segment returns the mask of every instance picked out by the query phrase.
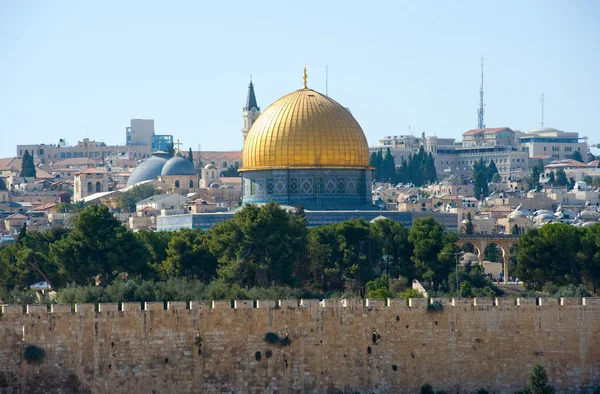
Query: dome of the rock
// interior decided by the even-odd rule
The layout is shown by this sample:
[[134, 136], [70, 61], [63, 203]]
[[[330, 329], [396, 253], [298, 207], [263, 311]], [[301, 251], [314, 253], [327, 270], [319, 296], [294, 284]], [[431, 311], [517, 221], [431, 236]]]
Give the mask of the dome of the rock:
[[370, 192], [371, 173], [367, 140], [360, 126], [348, 109], [327, 96], [306, 87], [306, 73], [304, 88], [293, 92], [275, 101], [254, 121], [246, 137], [242, 154], [243, 203], [262, 203], [272, 201], [285, 205], [303, 206], [309, 209], [335, 210], [342, 209], [368, 209], [372, 206]]
[[302, 168], [360, 168], [364, 169], [369, 167], [369, 154], [367, 141], [361, 127], [348, 110], [329, 97], [310, 89], [300, 89], [279, 99], [269, 106], [258, 118], [252, 126], [244, 143], [243, 156], [243, 170]]

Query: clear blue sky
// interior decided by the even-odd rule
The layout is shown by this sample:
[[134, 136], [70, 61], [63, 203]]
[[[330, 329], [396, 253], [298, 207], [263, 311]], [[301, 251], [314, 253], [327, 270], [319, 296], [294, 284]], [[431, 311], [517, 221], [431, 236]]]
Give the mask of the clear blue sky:
[[73, 144], [86, 136], [112, 144], [124, 144], [126, 127], [131, 118], [155, 118], [156, 133], [173, 135], [184, 143], [184, 148], [201, 146], [204, 151], [241, 149], [241, 110], [245, 102], [249, 74], [253, 76], [258, 101], [263, 110], [277, 98], [300, 87], [303, 61], [307, 61], [310, 88], [325, 92], [325, 64], [329, 65], [329, 95], [351, 110], [363, 128], [371, 145], [384, 135], [407, 134], [409, 124], [414, 134], [426, 133], [459, 138], [465, 130], [476, 127], [481, 56], [485, 57], [485, 122], [488, 127], [503, 126], [524, 130], [539, 126], [541, 115], [540, 95], [545, 92], [545, 125], [590, 136], [590, 142], [600, 143], [597, 117], [600, 110], [600, 0], [454, 1], [243, 1], [29, 1], [7, 0], [0, 3], [0, 157], [14, 156], [17, 143], [56, 143], [60, 137]]

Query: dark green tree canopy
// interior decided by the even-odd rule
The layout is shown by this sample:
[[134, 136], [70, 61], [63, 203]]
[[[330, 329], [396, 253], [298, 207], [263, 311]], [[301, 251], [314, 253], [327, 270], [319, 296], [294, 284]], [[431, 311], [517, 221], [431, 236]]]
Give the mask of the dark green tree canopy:
[[20, 176], [23, 177], [31, 177], [35, 178], [36, 176], [36, 169], [33, 156], [29, 154], [28, 150], [25, 150], [21, 160], [22, 160], [21, 171]]

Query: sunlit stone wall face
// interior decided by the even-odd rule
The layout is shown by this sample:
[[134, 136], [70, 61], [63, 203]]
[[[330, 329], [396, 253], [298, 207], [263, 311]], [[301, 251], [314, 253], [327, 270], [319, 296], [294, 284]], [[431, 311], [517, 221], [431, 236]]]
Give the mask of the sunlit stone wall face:
[[[588, 392], [600, 382], [600, 298], [578, 299], [506, 299], [474, 299], [436, 300], [443, 306], [428, 309], [427, 299], [411, 299], [409, 305], [402, 299], [378, 300], [301, 300], [217, 301], [211, 304], [203, 301], [163, 303], [131, 303], [69, 306], [53, 305], [50, 313], [44, 305], [30, 305], [25, 314], [21, 305], [2, 307], [0, 317], [0, 391], [7, 394], [64, 392], [127, 393], [237, 392], [242, 393], [315, 393], [338, 392], [417, 393], [425, 382], [447, 392], [473, 393], [480, 387], [492, 392], [516, 392], [526, 386], [533, 367], [538, 364], [544, 366], [557, 392]], [[42, 351], [27, 352], [38, 359], [27, 362], [25, 355], [32, 344]]]

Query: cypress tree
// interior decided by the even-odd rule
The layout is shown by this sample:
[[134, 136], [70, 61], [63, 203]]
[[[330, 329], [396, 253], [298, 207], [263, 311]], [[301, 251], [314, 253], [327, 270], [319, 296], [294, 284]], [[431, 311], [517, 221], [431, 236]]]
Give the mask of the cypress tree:
[[28, 150], [25, 150], [25, 152], [22, 158], [22, 165], [21, 172], [20, 176], [25, 177], [31, 177], [35, 178], [36, 176], [36, 170], [33, 158], [33, 156], [29, 154]]

